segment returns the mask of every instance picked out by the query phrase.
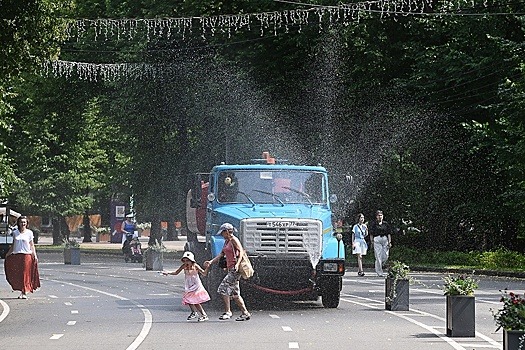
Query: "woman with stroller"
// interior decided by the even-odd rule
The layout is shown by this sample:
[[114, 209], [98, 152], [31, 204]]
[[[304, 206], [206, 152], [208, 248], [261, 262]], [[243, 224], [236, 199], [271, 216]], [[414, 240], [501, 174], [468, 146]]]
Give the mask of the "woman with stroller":
[[210, 296], [204, 287], [200, 279], [199, 274], [206, 275], [208, 269], [204, 270], [196, 263], [193, 252], [186, 251], [181, 259], [182, 265], [174, 272], [163, 271], [162, 275], [178, 275], [183, 269], [185, 276], [185, 291], [182, 298], [182, 305], [189, 305], [191, 312], [187, 319], [189, 321], [197, 318], [197, 313], [201, 314], [197, 320], [197, 322], [203, 322], [209, 319], [201, 304], [210, 300]]
[[125, 219], [122, 223], [121, 227], [121, 231], [123, 235], [123, 238], [122, 243], [124, 243], [128, 236], [129, 235], [131, 235], [130, 241], [133, 237], [136, 230], [136, 225], [134, 221], [132, 220], [134, 216], [131, 212], [130, 214], [127, 214]]

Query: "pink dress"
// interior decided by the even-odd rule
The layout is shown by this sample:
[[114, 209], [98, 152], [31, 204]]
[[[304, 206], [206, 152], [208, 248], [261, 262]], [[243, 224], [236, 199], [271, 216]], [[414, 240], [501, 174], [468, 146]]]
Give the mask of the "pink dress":
[[200, 304], [210, 300], [210, 296], [202, 284], [197, 270], [188, 270], [184, 269], [185, 277], [185, 292], [182, 298], [182, 305], [196, 304]]

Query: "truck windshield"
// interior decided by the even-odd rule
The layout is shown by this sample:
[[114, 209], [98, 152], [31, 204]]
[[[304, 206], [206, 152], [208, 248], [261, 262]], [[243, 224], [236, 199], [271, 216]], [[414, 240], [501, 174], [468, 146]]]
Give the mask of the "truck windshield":
[[217, 188], [218, 201], [222, 203], [244, 203], [248, 202], [247, 196], [256, 203], [264, 204], [273, 203], [281, 205], [288, 203], [326, 204], [328, 192], [324, 174], [320, 172], [306, 171], [238, 170], [236, 171], [223, 171], [219, 173]]

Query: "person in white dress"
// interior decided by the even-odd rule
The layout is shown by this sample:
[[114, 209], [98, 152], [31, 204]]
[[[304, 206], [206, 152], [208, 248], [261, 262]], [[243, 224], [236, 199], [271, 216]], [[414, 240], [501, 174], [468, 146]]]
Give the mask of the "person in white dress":
[[191, 312], [187, 319], [189, 321], [197, 318], [197, 312], [201, 316], [197, 319], [200, 323], [209, 319], [201, 304], [210, 300], [210, 296], [204, 287], [200, 279], [199, 274], [207, 275], [207, 270], [203, 269], [196, 263], [193, 252], [186, 251], [181, 259], [182, 264], [175, 272], [162, 271], [163, 275], [176, 275], [184, 270], [185, 278], [185, 291], [182, 298], [182, 304], [190, 307]]
[[365, 239], [368, 235], [368, 230], [367, 226], [365, 222], [364, 214], [360, 213], [357, 217], [357, 223], [353, 226], [352, 233], [352, 253], [357, 256], [358, 272], [358, 276], [364, 276], [365, 274], [363, 270], [362, 256], [367, 254], [368, 246]]

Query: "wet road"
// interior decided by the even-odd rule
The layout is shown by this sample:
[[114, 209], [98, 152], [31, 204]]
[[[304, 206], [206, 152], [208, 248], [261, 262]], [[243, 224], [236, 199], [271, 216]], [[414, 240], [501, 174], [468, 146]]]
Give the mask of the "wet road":
[[[324, 309], [320, 302], [290, 302], [273, 299], [255, 300], [246, 294], [246, 302], [253, 315], [251, 320], [243, 322], [217, 320], [221, 310], [210, 305], [204, 305], [210, 317], [209, 322], [187, 322], [188, 309], [180, 304], [183, 287], [183, 276], [164, 276], [154, 271], [145, 271], [141, 264], [126, 263], [119, 256], [83, 256], [81, 266], [64, 265], [61, 254], [53, 253], [41, 253], [39, 257], [42, 288], [25, 300], [17, 299], [18, 293], [11, 293], [4, 276], [0, 276], [0, 329], [3, 334], [0, 349], [11, 349], [36, 346], [41, 349], [175, 349], [213, 349], [217, 348], [240, 349], [400, 349], [501, 349], [502, 331], [496, 332], [491, 310], [499, 308], [499, 289], [507, 288], [522, 292], [525, 288], [525, 280], [508, 278], [480, 277], [480, 288], [476, 293], [476, 338], [450, 338], [446, 336], [445, 299], [440, 289], [442, 275], [433, 273], [412, 273], [418, 282], [410, 287], [410, 312], [386, 312], [384, 305], [384, 281], [370, 273], [363, 277], [357, 277], [354, 272], [346, 272], [341, 302], [337, 309]], [[175, 261], [164, 261], [164, 269], [175, 269], [179, 263]]]

